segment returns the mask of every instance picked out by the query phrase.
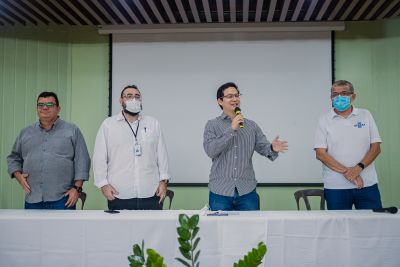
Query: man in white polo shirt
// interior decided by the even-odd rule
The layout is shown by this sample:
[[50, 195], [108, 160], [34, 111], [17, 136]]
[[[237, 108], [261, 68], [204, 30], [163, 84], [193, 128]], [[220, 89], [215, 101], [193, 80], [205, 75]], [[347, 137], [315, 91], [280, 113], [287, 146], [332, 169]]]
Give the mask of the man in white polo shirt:
[[374, 161], [380, 152], [380, 143], [382, 142], [375, 122], [369, 110], [356, 108], [352, 105], [356, 98], [353, 85], [349, 81], [339, 80], [334, 83], [331, 88], [331, 99], [333, 107], [331, 111], [321, 117], [316, 131], [314, 148], [316, 152], [316, 156], [323, 164], [324, 193], [327, 203], [328, 210], [350, 210], [354, 204], [356, 209], [373, 209], [382, 207]]

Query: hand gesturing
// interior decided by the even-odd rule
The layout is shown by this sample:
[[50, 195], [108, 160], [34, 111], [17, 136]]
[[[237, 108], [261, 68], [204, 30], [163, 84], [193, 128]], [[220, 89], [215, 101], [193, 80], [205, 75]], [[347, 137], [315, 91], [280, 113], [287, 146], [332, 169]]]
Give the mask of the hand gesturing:
[[272, 141], [272, 147], [275, 152], [286, 152], [284, 151], [288, 150], [288, 143], [287, 141], [279, 140], [279, 136], [275, 136], [277, 137]]

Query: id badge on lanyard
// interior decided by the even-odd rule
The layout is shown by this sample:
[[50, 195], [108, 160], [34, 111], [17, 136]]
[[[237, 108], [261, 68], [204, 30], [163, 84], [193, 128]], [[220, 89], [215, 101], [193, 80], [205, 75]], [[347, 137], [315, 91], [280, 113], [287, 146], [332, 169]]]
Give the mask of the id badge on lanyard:
[[136, 131], [136, 132], [133, 130], [131, 125], [128, 121], [123, 113], [122, 113], [127, 123], [133, 134], [135, 139], [134, 150], [134, 152], [133, 150], [135, 156], [141, 156], [142, 154], [142, 148], [140, 144], [138, 143], [137, 139], [137, 135], [139, 128], [140, 120], [138, 120]]
[[134, 146], [134, 155], [137, 156], [141, 156], [142, 154], [142, 149], [140, 144], [136, 142]]

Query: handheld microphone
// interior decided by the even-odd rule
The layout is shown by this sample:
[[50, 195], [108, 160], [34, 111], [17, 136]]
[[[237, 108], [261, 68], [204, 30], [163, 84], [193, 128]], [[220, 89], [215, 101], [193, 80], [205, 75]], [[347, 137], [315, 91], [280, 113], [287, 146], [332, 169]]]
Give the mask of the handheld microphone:
[[372, 210], [375, 212], [387, 213], [396, 214], [398, 212], [398, 208], [393, 206], [394, 207], [382, 208], [378, 208]]
[[[236, 107], [234, 111], [236, 115], [240, 115], [241, 113], [241, 109], [238, 107]], [[243, 122], [240, 122], [239, 125], [240, 128], [244, 128], [244, 126]]]

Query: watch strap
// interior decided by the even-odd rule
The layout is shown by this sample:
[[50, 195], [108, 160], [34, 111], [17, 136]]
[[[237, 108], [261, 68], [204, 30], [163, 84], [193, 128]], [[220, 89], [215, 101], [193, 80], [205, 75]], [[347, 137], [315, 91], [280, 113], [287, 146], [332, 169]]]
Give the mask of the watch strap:
[[356, 165], [359, 166], [363, 171], [365, 167], [365, 166], [362, 162], [360, 162]]
[[72, 188], [76, 189], [78, 193], [81, 193], [82, 191], [82, 187], [81, 187], [74, 185], [73, 184]]

